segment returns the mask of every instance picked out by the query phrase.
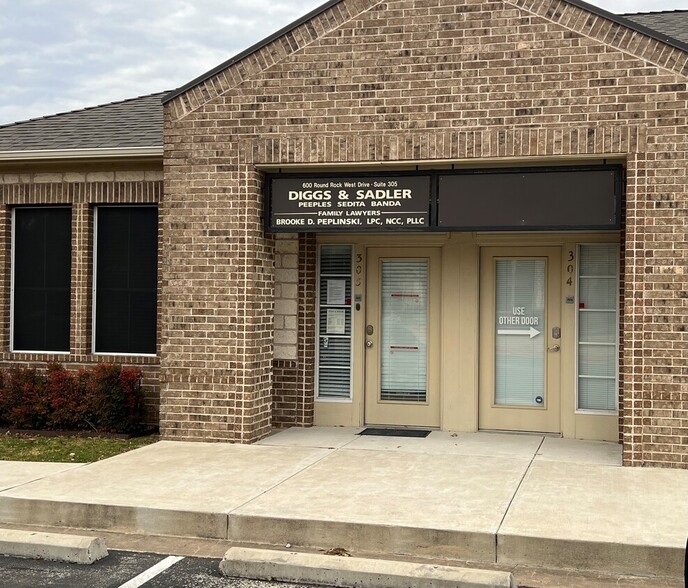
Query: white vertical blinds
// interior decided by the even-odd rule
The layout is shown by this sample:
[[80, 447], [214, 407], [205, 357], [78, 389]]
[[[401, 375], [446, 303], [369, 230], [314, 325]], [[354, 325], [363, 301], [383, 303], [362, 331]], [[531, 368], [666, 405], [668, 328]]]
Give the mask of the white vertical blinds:
[[428, 267], [428, 259], [414, 259], [412, 260], [383, 260], [381, 267], [381, 331], [380, 340], [381, 400], [389, 401], [426, 402], [427, 366]]
[[[546, 290], [546, 261], [542, 259], [498, 259], [496, 263], [495, 285], [496, 289], [495, 378], [495, 405], [543, 406], [545, 402], [544, 376], [545, 368], [545, 337], [541, 334], [544, 329]], [[534, 337], [531, 327], [539, 333]]]
[[616, 411], [618, 388], [618, 307], [619, 250], [616, 244], [579, 245], [578, 298], [577, 328], [578, 334], [578, 376], [577, 409], [586, 410]]
[[351, 294], [352, 278], [352, 247], [348, 245], [336, 245], [320, 245], [319, 277], [318, 342], [317, 372], [318, 376], [317, 396], [321, 399], [343, 399], [347, 400], [351, 398], [351, 363], [352, 333]]

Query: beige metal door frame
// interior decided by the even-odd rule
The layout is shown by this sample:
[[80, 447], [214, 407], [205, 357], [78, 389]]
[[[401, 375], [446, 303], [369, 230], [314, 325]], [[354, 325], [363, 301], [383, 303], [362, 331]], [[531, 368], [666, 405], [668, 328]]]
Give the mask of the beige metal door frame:
[[[479, 400], [479, 429], [485, 429], [561, 433], [560, 415], [561, 399], [560, 385], [561, 381], [561, 339], [554, 337], [553, 327], [561, 327], [561, 247], [483, 247], [481, 251], [480, 292], [480, 365]], [[496, 307], [496, 262], [499, 258], [520, 260], [541, 259], [545, 261], [545, 277], [546, 291], [544, 325], [539, 329], [544, 341], [544, 401], [542, 406], [520, 406], [495, 403], [495, 350], [497, 326]]]
[[[440, 323], [441, 291], [440, 284], [441, 251], [439, 248], [421, 247], [419, 248], [369, 248], [367, 252], [367, 266], [366, 325], [364, 334], [365, 340], [365, 423], [379, 425], [418, 426], [440, 427], [440, 373]], [[381, 400], [380, 348], [381, 342], [381, 281], [382, 261], [387, 260], [417, 260], [428, 259], [427, 334], [427, 363], [426, 402], [406, 402]]]

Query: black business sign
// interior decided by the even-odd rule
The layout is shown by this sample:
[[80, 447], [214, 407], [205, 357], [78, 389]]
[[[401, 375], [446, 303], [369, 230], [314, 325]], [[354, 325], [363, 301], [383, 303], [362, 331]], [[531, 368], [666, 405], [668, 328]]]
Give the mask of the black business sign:
[[604, 169], [578, 169], [484, 170], [467, 173], [440, 175], [438, 181], [437, 228], [447, 230], [593, 230], [616, 229], [620, 228], [621, 168], [617, 166]]
[[405, 172], [381, 174], [321, 175], [276, 174], [267, 177], [267, 211], [266, 230], [274, 232], [447, 231], [520, 231], [579, 230], [618, 230], [621, 222], [621, 202], [623, 191], [623, 168], [618, 164], [584, 167], [515, 168], [429, 171], [421, 173]]
[[360, 176], [336, 177], [277, 176], [269, 178], [269, 197], [270, 207], [268, 223], [268, 230], [276, 232], [340, 232], [406, 230], [422, 230], [430, 227], [430, 206], [431, 176], [380, 175], [376, 176]]

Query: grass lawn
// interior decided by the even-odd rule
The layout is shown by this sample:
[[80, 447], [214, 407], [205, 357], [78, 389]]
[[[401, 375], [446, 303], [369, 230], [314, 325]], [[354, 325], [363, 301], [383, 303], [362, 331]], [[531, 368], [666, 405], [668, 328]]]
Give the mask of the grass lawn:
[[93, 438], [71, 437], [67, 436], [59, 437], [52, 437], [34, 436], [27, 434], [8, 434], [0, 437], [0, 460], [11, 461], [23, 461], [81, 463], [91, 462], [103, 459], [156, 442], [159, 438], [157, 434], [130, 439], [122, 439], [98, 437]]

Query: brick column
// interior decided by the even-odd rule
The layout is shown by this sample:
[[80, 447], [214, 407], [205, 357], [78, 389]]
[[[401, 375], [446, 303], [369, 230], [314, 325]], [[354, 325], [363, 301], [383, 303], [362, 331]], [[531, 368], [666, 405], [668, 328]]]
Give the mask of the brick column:
[[315, 236], [311, 234], [277, 234], [276, 239], [275, 332], [275, 350], [273, 396], [273, 425], [278, 427], [293, 426], [312, 426], [314, 417], [315, 353], [316, 307], [316, 247]]
[[298, 321], [299, 329], [298, 352], [298, 372], [297, 376], [298, 388], [296, 413], [297, 417], [297, 424], [303, 426], [312, 426], [314, 418], [315, 377], [316, 366], [315, 362], [316, 350], [316, 310], [317, 287], [316, 278], [317, 248], [315, 234], [300, 234], [299, 239], [299, 306]]
[[298, 334], [299, 262], [299, 239], [297, 234], [282, 233], [275, 236], [276, 249], [275, 256], [275, 335], [273, 391], [273, 405], [272, 424], [278, 428], [297, 424], [298, 368]]
[[622, 278], [624, 298], [622, 309], [622, 355], [620, 359], [620, 382], [622, 386], [620, 402], [620, 414], [622, 422], [621, 435], [623, 446], [623, 465], [642, 465], [642, 426], [644, 365], [643, 342], [644, 309], [643, 290], [645, 251], [644, 225], [646, 212], [644, 203], [647, 197], [645, 168], [643, 160], [634, 154], [628, 161], [624, 226], [623, 265], [624, 273]]
[[71, 184], [68, 189], [74, 200], [72, 207], [72, 269], [71, 342], [71, 353], [80, 356], [87, 356], [91, 351], [91, 337], [92, 329], [91, 325], [92, 269], [92, 219], [83, 184]]
[[264, 436], [270, 431], [274, 317], [274, 240], [263, 233], [261, 175], [250, 166], [239, 165], [236, 158], [225, 161], [229, 173], [207, 180], [215, 166], [199, 155], [192, 164], [186, 162], [186, 146], [179, 146], [180, 158], [166, 153], [165, 197], [160, 208], [160, 225], [162, 234], [161, 271], [161, 433], [166, 438], [189, 440], [251, 442]]
[[10, 343], [10, 293], [11, 283], [10, 278], [12, 269], [11, 266], [11, 220], [12, 216], [10, 207], [5, 204], [4, 199], [1, 207], [0, 205], [0, 240], [1, 244], [0, 251], [0, 261], [5, 279], [0, 290], [0, 306], [1, 312], [0, 317], [2, 321], [2, 341], [0, 347], [0, 352], [5, 353], [9, 351]]

